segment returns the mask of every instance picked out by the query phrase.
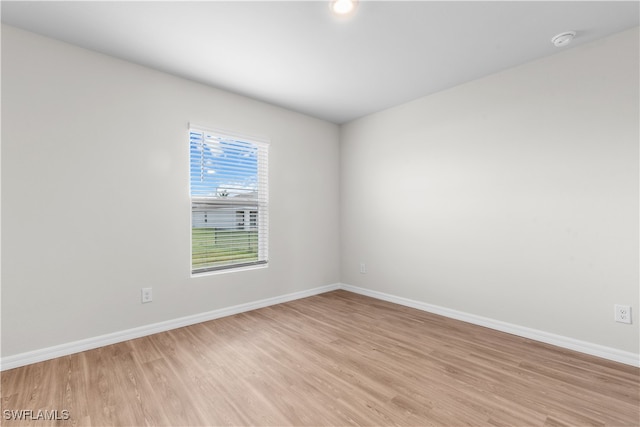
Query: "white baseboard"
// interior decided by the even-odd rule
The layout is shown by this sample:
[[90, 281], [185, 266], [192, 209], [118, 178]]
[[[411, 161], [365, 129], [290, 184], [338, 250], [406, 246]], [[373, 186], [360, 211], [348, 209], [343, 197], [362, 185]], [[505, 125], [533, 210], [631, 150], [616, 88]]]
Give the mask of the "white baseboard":
[[554, 345], [633, 366], [640, 367], [640, 355], [604, 346], [500, 321], [422, 302], [345, 284], [333, 284], [320, 287], [202, 313], [81, 340], [1, 358], [0, 361], [0, 371], [27, 365], [137, 338], [215, 319], [312, 296], [340, 289], [455, 319], [538, 341]]
[[500, 331], [564, 348], [622, 363], [640, 368], [640, 354], [625, 351], [546, 332], [492, 319], [422, 302], [345, 284], [341, 284], [340, 288], [344, 290], [409, 307], [478, 325]]
[[76, 353], [141, 337], [211, 320], [270, 306], [340, 289], [341, 284], [333, 284], [283, 295], [220, 309], [161, 322], [99, 336], [23, 353], [5, 357], [0, 360], [0, 371], [6, 370]]

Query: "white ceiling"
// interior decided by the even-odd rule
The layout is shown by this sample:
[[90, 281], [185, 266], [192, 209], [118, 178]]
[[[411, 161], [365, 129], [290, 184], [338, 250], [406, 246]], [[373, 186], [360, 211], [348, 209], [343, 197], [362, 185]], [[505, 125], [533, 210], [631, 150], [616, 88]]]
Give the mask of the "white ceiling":
[[[200, 82], [288, 108], [336, 123], [341, 123], [508, 68], [576, 46], [639, 25], [639, 1], [462, 2], [458, 1], [364, 1], [360, 3], [355, 16], [342, 20], [330, 14], [327, 1], [275, 1], [143, 2], [2, 1], [2, 21], [8, 24]], [[569, 46], [558, 49], [549, 42], [552, 36], [567, 30], [577, 31], [577, 37]]]

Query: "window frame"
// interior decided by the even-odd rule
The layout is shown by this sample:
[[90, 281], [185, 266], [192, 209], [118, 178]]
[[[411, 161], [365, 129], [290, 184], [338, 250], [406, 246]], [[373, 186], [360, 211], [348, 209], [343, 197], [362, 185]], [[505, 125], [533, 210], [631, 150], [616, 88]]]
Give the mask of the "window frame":
[[[214, 127], [202, 126], [197, 124], [189, 123], [187, 131], [187, 137], [189, 153], [189, 180], [188, 187], [190, 211], [190, 251], [190, 267], [191, 277], [265, 268], [269, 265], [268, 249], [269, 243], [269, 189], [268, 178], [269, 172], [268, 163], [270, 140], [267, 138], [229, 131]], [[250, 144], [257, 149], [257, 197], [256, 204], [237, 209], [249, 212], [248, 218], [252, 218], [254, 213], [257, 212], [255, 218], [257, 223], [255, 229], [257, 233], [257, 260], [253, 261], [232, 263], [206, 267], [194, 268], [194, 238], [193, 233], [194, 227], [194, 205], [202, 205], [204, 200], [212, 200], [211, 204], [215, 206], [215, 197], [194, 196], [192, 186], [192, 168], [191, 139], [193, 131], [203, 133], [203, 145], [209, 137], [228, 139]], [[239, 205], [248, 205], [244, 202]], [[204, 217], [208, 215], [205, 210]]]

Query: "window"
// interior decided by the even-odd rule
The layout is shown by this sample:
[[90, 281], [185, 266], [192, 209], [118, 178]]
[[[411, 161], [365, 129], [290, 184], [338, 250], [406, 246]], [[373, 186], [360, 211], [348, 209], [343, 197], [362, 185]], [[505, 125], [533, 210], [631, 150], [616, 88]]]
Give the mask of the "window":
[[256, 211], [251, 211], [249, 212], [250, 216], [249, 215], [250, 223], [250, 227], [253, 229], [257, 228], [257, 216], [258, 212]]
[[191, 125], [189, 133], [190, 155], [190, 188], [192, 219], [192, 274], [232, 268], [265, 265], [268, 261], [268, 173], [268, 142], [203, 128]]
[[244, 213], [245, 211], [241, 210], [243, 211], [236, 211], [236, 215], [237, 225], [239, 228], [244, 228]]

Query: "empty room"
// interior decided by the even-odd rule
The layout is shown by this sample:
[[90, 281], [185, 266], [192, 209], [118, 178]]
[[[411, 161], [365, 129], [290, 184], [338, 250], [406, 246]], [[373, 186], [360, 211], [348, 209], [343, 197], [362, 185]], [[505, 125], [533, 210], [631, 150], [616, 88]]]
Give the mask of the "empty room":
[[1, 1], [1, 422], [5, 426], [640, 426], [640, 173], [640, 2], [636, 1], [318, 1]]

